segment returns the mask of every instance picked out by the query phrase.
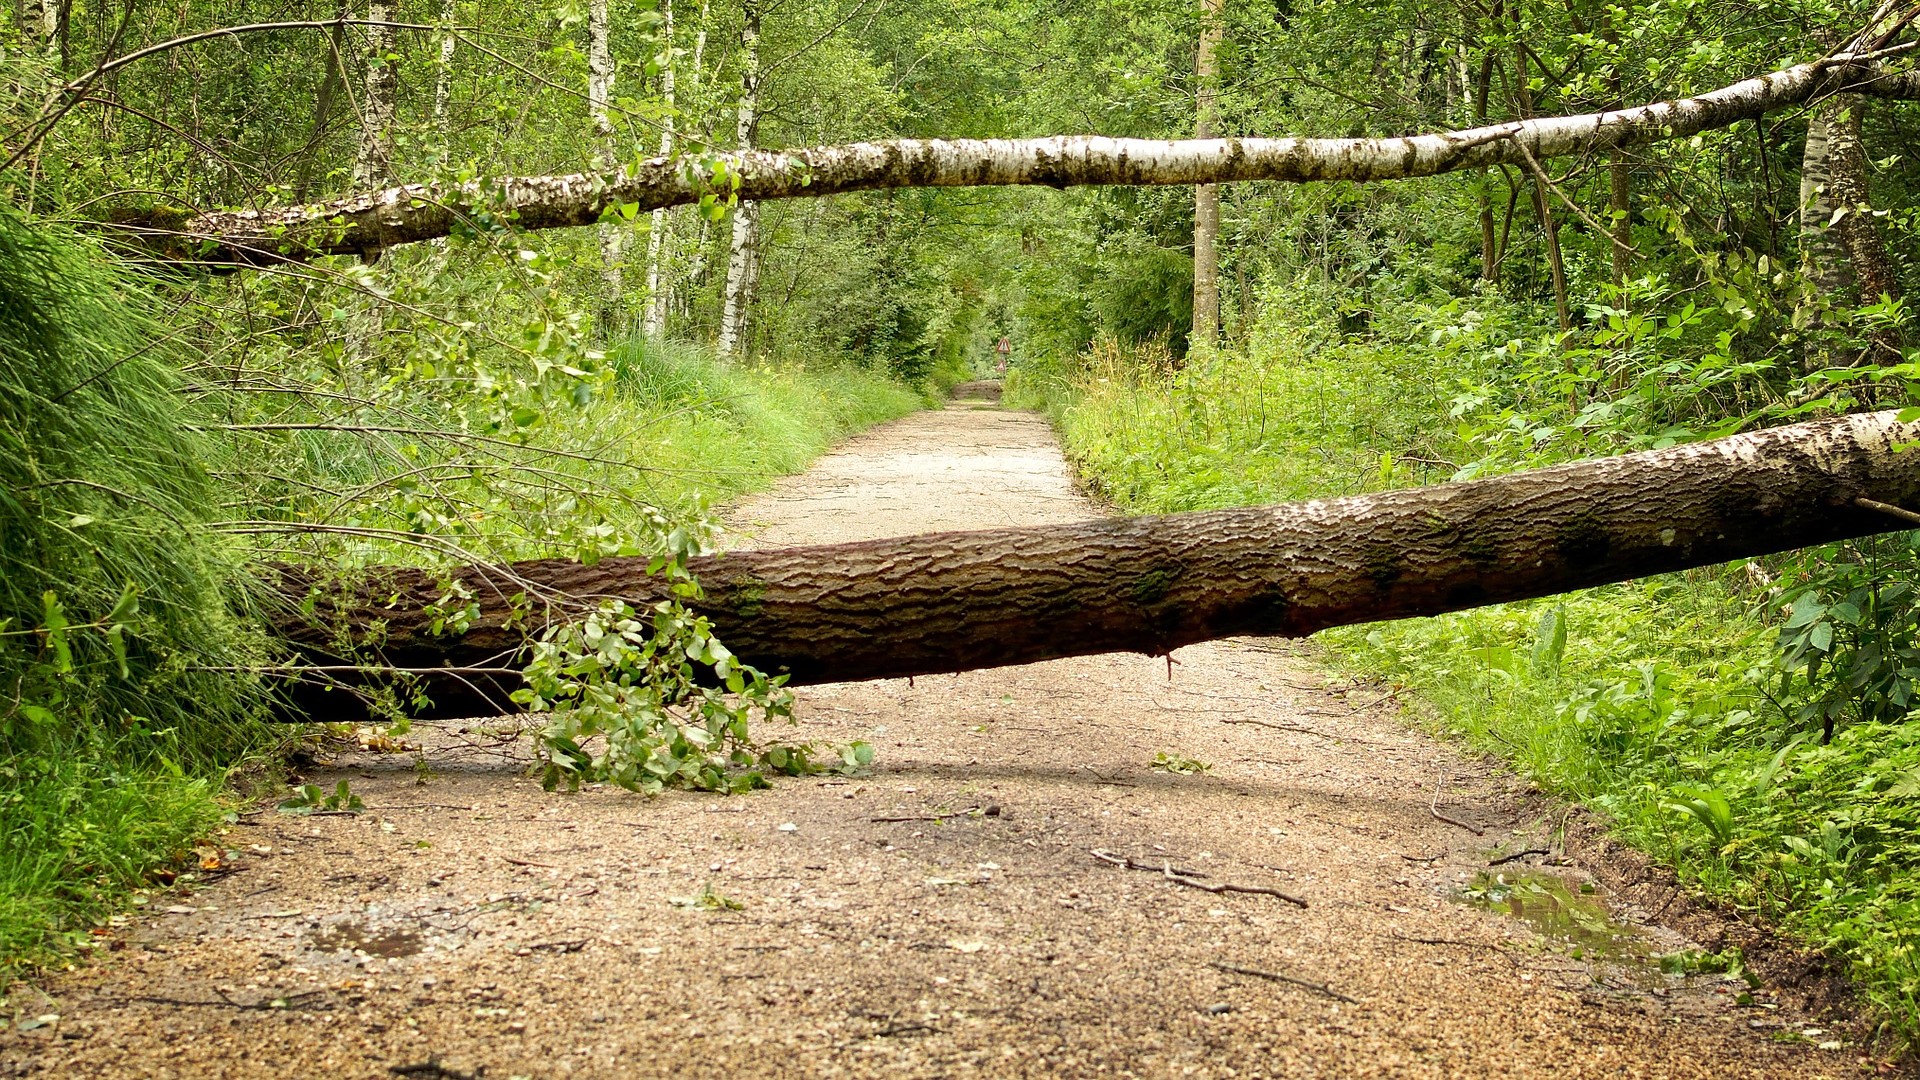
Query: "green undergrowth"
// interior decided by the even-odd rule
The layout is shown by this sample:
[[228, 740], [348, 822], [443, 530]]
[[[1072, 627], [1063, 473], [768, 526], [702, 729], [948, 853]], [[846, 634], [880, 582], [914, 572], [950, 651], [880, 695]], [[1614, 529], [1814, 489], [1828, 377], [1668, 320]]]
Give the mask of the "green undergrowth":
[[[193, 344], [206, 327], [160, 325], [155, 295], [213, 285], [131, 280], [85, 242], [0, 213], [0, 981], [72, 958], [91, 943], [90, 930], [144, 887], [193, 873], [194, 850], [233, 808], [237, 778], [271, 785], [291, 729], [264, 722], [272, 690], [260, 674], [283, 660], [257, 628], [258, 565], [280, 560], [341, 568], [404, 562], [452, 569], [479, 560], [693, 550], [708, 509], [800, 469], [843, 436], [925, 406], [929, 393], [857, 366], [722, 363], [709, 349], [668, 341], [633, 341], [599, 351], [562, 312], [534, 326], [532, 351], [517, 354], [455, 324], [432, 334], [384, 334], [387, 351], [343, 365], [339, 346], [262, 353], [251, 361], [269, 377], [229, 390]], [[700, 707], [744, 738], [745, 719], [702, 698]]]
[[[1910, 1043], [1920, 1034], [1920, 724], [1906, 718], [1915, 662], [1912, 601], [1899, 584], [1845, 569], [1879, 559], [1910, 569], [1917, 533], [1437, 617], [1327, 631], [1316, 638], [1329, 665], [1410, 688], [1418, 720], [1506, 760], [1542, 787], [1598, 810], [1619, 837], [1675, 868], [1691, 888], [1774, 923], [1813, 947], [1843, 958], [1886, 1027]], [[1152, 513], [1278, 502], [1431, 483], [1687, 437], [1667, 427], [1575, 423], [1671, 400], [1616, 372], [1604, 375], [1613, 392], [1573, 383], [1559, 350], [1526, 345], [1508, 335], [1528, 314], [1459, 302], [1381, 312], [1363, 339], [1298, 327], [1264, 329], [1248, 348], [1172, 368], [1155, 351], [1099, 345], [1081, 356], [1031, 364], [1009, 380], [1008, 402], [1049, 412], [1086, 481], [1125, 511]], [[1677, 366], [1685, 388], [1714, 387], [1720, 367]], [[1529, 404], [1527, 378], [1544, 371], [1533, 390], [1561, 404]], [[1822, 717], [1838, 718], [1831, 742], [1822, 744]], [[1805, 666], [1811, 636], [1826, 665]]]
[[633, 457], [649, 471], [640, 491], [663, 508], [687, 512], [703, 502], [719, 503], [763, 488], [776, 478], [802, 470], [823, 451], [853, 433], [924, 407], [929, 402], [923, 393], [873, 370], [849, 365], [815, 368], [777, 365], [737, 366], [721, 362], [706, 348], [681, 342], [638, 339], [615, 349], [610, 357], [613, 379], [606, 401], [580, 415], [579, 423], [606, 430], [607, 424], [646, 451]]
[[237, 548], [207, 533], [205, 523], [217, 513], [218, 490], [207, 470], [218, 449], [189, 431], [169, 349], [148, 316], [147, 295], [110, 272], [83, 242], [26, 224], [0, 209], [0, 980], [87, 941], [86, 929], [158, 868], [177, 861], [218, 821], [230, 772], [270, 747], [276, 735], [254, 718], [259, 701], [255, 681], [234, 670], [260, 656], [259, 642], [246, 626]]

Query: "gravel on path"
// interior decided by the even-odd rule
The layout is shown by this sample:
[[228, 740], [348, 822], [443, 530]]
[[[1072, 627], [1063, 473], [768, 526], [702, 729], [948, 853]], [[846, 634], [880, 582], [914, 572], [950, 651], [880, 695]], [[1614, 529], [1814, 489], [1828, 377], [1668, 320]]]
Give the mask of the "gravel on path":
[[[161, 896], [98, 936], [97, 960], [10, 1000], [15, 1025], [0, 1030], [0, 1077], [627, 1077], [631, 1076], [1812, 1077], [1861, 1074], [1862, 1060], [1781, 995], [1713, 975], [1667, 976], [1642, 961], [1596, 958], [1596, 939], [1651, 955], [1686, 947], [1675, 932], [1643, 921], [1611, 929], [1576, 907], [1566, 935], [1461, 902], [1462, 889], [1551, 873], [1579, 898], [1588, 874], [1557, 853], [1554, 805], [1510, 774], [1409, 729], [1386, 688], [1331, 684], [1287, 642], [1241, 639], [1182, 649], [1173, 659], [1108, 655], [936, 678], [802, 689], [798, 737], [819, 742], [871, 739], [880, 753], [869, 776], [787, 779], [746, 797], [541, 791], [516, 722], [468, 722], [423, 731], [424, 754], [346, 753], [309, 777], [324, 788], [346, 778], [370, 809], [359, 816], [247, 815], [218, 841], [237, 855], [214, 884]], [[772, 545], [1083, 519], [1101, 512], [1078, 493], [1043, 419], [960, 402], [870, 431], [730, 516], [739, 544]], [[1566, 914], [1549, 895], [1521, 889], [1531, 913]], [[1531, 848], [1547, 849], [1489, 870], [1490, 859]]]

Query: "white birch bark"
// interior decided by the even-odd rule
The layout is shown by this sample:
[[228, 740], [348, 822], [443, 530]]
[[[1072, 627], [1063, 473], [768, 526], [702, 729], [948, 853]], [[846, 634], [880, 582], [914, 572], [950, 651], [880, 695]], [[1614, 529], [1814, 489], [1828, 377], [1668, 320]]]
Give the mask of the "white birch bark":
[[369, 0], [366, 32], [364, 88], [361, 105], [362, 126], [353, 179], [356, 188], [378, 187], [391, 182], [392, 129], [395, 111], [396, 74], [389, 59], [393, 44], [393, 29], [385, 24], [394, 20], [394, 0]]
[[457, 39], [453, 29], [456, 19], [455, 0], [438, 0], [435, 19], [441, 28], [436, 31], [438, 45], [432, 118], [435, 130], [441, 140], [443, 157], [450, 145], [450, 114], [453, 64], [456, 55]]
[[[602, 172], [611, 173], [618, 169], [618, 160], [614, 148], [615, 130], [609, 115], [609, 105], [614, 77], [613, 61], [611, 56], [608, 0], [590, 0], [588, 26], [589, 43], [588, 60], [588, 105], [595, 134], [600, 144], [598, 156]], [[599, 239], [603, 262], [603, 276], [607, 289], [604, 310], [610, 315], [620, 302], [622, 287], [621, 255], [623, 235], [618, 224], [606, 224], [599, 227]]]
[[[1194, 261], [1190, 347], [1210, 351], [1218, 342], [1220, 319], [1220, 301], [1218, 284], [1220, 217], [1219, 193], [1216, 184], [1204, 183], [1195, 186]], [[1216, 134], [1218, 107], [1218, 67], [1216, 53], [1223, 35], [1224, 0], [1201, 0], [1201, 24], [1196, 59], [1196, 140], [1210, 139]]]
[[[649, 337], [664, 337], [670, 297], [665, 294], [662, 264], [670, 221], [666, 207], [658, 207], [651, 212], [648, 240], [644, 332]], [[665, 109], [660, 145], [660, 157], [668, 157], [673, 152], [676, 120], [674, 27], [672, 0], [661, 0], [665, 62], [661, 72], [661, 88]]]
[[[734, 212], [721, 327], [717, 347], [721, 357], [735, 357], [744, 346], [758, 274], [757, 242], [758, 206], [743, 191]], [[758, 0], [745, 0], [742, 33], [742, 85], [737, 114], [737, 142], [743, 155], [751, 153], [758, 123], [760, 10]]]
[[[1570, 155], [1603, 155], [1611, 149], [1689, 136], [1804, 102], [1840, 88], [1891, 98], [1920, 98], [1920, 73], [1895, 74], [1845, 53], [1743, 81], [1694, 97], [1584, 115], [1513, 121], [1454, 131], [1389, 138], [1320, 138], [1161, 140], [1068, 136], [1015, 140], [892, 140], [784, 151], [744, 150], [713, 156], [738, 178], [742, 201], [831, 195], [853, 191], [909, 187], [1132, 185], [1186, 185], [1264, 180], [1302, 183], [1329, 180], [1365, 182], [1421, 177], [1504, 164], [1526, 168], [1524, 149], [1537, 160]], [[662, 157], [608, 172], [493, 179], [456, 185], [405, 185], [310, 205], [202, 214], [154, 241], [161, 256], [217, 264], [265, 263], [368, 250], [446, 235], [457, 215], [477, 206], [515, 211], [521, 228], [538, 229], [592, 225], [610, 204], [637, 203], [642, 210], [696, 203], [710, 192], [694, 162]]]

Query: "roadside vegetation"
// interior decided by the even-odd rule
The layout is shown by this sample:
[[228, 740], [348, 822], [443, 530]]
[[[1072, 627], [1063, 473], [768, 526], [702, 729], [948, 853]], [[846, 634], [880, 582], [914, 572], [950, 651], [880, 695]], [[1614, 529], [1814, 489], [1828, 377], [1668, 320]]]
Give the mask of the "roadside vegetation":
[[[221, 867], [217, 829], [224, 815], [277, 784], [285, 751], [301, 729], [269, 722], [279, 660], [255, 620], [263, 560], [435, 565], [484, 553], [491, 558], [663, 551], [669, 536], [703, 537], [706, 509], [800, 469], [840, 437], [923, 406], [934, 391], [852, 363], [720, 362], [706, 346], [632, 337], [600, 356], [579, 348], [580, 375], [542, 385], [536, 364], [513, 354], [456, 382], [409, 379], [404, 363], [381, 380], [331, 381], [284, 353], [245, 390], [208, 386], [215, 373], [159, 322], [166, 283], [140, 280], [112, 267], [93, 244], [0, 212], [0, 551], [0, 979], [88, 948], [94, 928], [139, 888], [187, 882]], [[360, 400], [349, 422], [329, 406], [341, 396]]]
[[[1864, 996], [1904, 1039], [1920, 1035], [1920, 727], [1909, 719], [1920, 669], [1920, 533], [1908, 533], [1440, 617], [1327, 631], [1314, 638], [1329, 665], [1410, 689], [1414, 717], [1506, 761], [1544, 788], [1596, 809], [1620, 838], [1677, 869], [1690, 888], [1751, 913], [1848, 962]], [[1162, 342], [1101, 340], [1079, 355], [1031, 359], [1009, 379], [1008, 401], [1050, 412], [1086, 481], [1123, 510], [1169, 512], [1298, 500], [1441, 482], [1672, 443], [1788, 415], [1852, 408], [1863, 394], [1898, 401], [1905, 372], [1821, 369], [1804, 376], [1717, 305], [1705, 311], [1644, 281], [1636, 315], [1595, 304], [1586, 334], [1562, 350], [1544, 312], [1493, 293], [1376, 304], [1366, 333], [1342, 332], [1334, 305], [1308, 278], [1280, 287], [1246, 346], [1176, 362]], [[1841, 325], [1870, 328], [1883, 310], [1838, 314]]]

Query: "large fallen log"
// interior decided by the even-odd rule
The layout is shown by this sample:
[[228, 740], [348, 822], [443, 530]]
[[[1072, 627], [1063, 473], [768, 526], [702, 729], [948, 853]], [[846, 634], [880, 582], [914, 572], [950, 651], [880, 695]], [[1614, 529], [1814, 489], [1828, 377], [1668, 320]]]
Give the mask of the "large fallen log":
[[[1883, 412], [1758, 431], [1712, 441], [1463, 483], [1270, 507], [1090, 521], [1072, 525], [944, 533], [856, 543], [725, 553], [691, 561], [707, 595], [697, 606], [736, 655], [765, 671], [788, 673], [796, 684], [930, 674], [1108, 652], [1162, 654], [1191, 643], [1243, 634], [1305, 635], [1330, 626], [1432, 614], [1528, 598], [1915, 525], [1872, 504], [1920, 507], [1920, 427]], [[435, 635], [431, 606], [444, 592], [440, 575], [395, 568], [345, 596], [329, 596], [296, 573], [286, 579], [291, 601], [276, 630], [311, 660], [332, 667], [342, 631], [398, 667], [415, 670], [433, 701], [418, 715], [445, 717], [507, 712], [515, 660], [531, 632], [611, 596], [645, 604], [665, 594], [643, 559], [607, 559], [592, 565], [543, 559], [462, 573], [476, 594], [481, 616], [462, 636]], [[353, 718], [361, 708], [351, 692], [304, 692], [298, 705], [318, 719]], [[515, 625], [510, 597], [523, 592], [548, 598], [537, 616]]]

